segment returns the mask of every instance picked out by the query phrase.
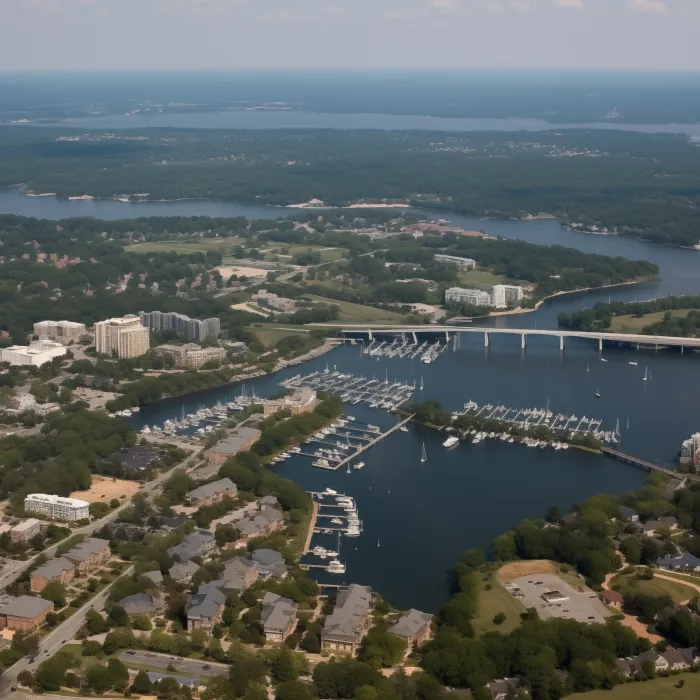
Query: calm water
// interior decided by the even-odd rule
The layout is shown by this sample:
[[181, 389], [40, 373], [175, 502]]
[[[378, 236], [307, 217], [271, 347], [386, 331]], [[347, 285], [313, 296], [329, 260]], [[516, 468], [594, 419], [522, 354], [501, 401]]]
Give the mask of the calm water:
[[611, 122], [598, 122], [571, 124], [556, 124], [533, 118], [474, 118], [384, 114], [380, 113], [339, 113], [288, 111], [251, 111], [235, 110], [183, 114], [169, 113], [145, 115], [112, 114], [99, 117], [69, 118], [59, 122], [46, 123], [42, 126], [99, 129], [149, 128], [154, 127], [211, 129], [328, 129], [417, 130], [459, 132], [475, 131], [528, 132], [568, 129], [607, 129], [655, 133], [687, 134], [694, 137], [700, 137], [700, 124], [631, 124]]
[[[341, 559], [348, 564], [348, 575], [327, 579], [337, 583], [354, 581], [371, 585], [398, 606], [434, 610], [449, 596], [449, 571], [463, 549], [486, 546], [499, 534], [524, 517], [541, 517], [552, 503], [566, 508], [601, 491], [615, 493], [641, 486], [647, 475], [627, 465], [573, 450], [563, 453], [498, 443], [462, 446], [450, 452], [441, 449], [442, 435], [415, 427], [408, 433], [397, 432], [365, 455], [366, 467], [349, 475], [315, 470], [305, 458], [293, 456], [278, 471], [311, 491], [330, 487], [355, 496], [365, 528], [362, 537], [341, 542]], [[425, 398], [438, 398], [451, 410], [468, 400], [544, 408], [549, 398], [551, 410], [603, 418], [608, 430], [620, 419], [623, 450], [662, 464], [672, 464], [682, 439], [698, 429], [696, 388], [700, 383], [699, 355], [611, 349], [604, 352], [609, 362], [600, 362], [596, 346], [572, 340], [562, 354], [555, 339], [532, 338], [523, 353], [518, 338], [496, 338], [487, 352], [480, 337], [463, 337], [460, 350], [446, 352], [432, 366], [408, 360], [361, 357], [358, 347], [347, 346], [303, 366], [247, 383], [263, 396], [274, 393], [283, 377], [336, 364], [337, 370], [382, 376], [410, 381], [425, 379]], [[589, 306], [599, 299], [635, 299], [660, 294], [700, 293], [700, 259], [695, 251], [661, 247], [625, 238], [592, 236], [567, 231], [551, 220], [523, 222], [486, 221], [450, 214], [451, 223], [497, 235], [546, 245], [559, 244], [590, 252], [648, 260], [660, 266], [660, 280], [652, 284], [568, 295], [550, 301], [535, 313], [491, 319], [489, 325], [554, 328], [558, 312]], [[107, 219], [169, 214], [264, 217], [278, 215], [280, 209], [223, 202], [186, 202], [131, 205], [108, 201], [70, 202], [47, 198], [29, 198], [11, 189], [0, 193], [0, 211], [54, 219], [90, 214]], [[139, 415], [138, 424], [162, 423], [166, 418], [229, 398], [240, 391], [239, 384], [146, 406]], [[357, 405], [347, 409], [359, 419], [387, 427], [395, 420], [385, 412]], [[425, 441], [428, 463], [419, 464], [421, 442]], [[650, 368], [653, 380], [643, 383], [644, 366]], [[329, 547], [337, 544], [331, 536], [317, 542]], [[638, 367], [627, 364], [634, 357]]]

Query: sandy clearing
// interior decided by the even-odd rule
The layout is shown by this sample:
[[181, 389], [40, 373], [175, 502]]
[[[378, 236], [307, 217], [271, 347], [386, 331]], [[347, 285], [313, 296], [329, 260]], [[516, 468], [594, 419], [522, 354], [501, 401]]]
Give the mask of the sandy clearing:
[[115, 498], [118, 499], [122, 497], [130, 498], [138, 492], [141, 488], [141, 484], [137, 482], [94, 475], [92, 476], [92, 484], [89, 490], [72, 492], [69, 497], [86, 501], [90, 503], [110, 501]]
[[262, 316], [264, 318], [269, 318], [270, 315], [265, 313], [251, 305], [244, 302], [240, 303], [234, 304], [229, 308], [236, 310], [241, 310], [245, 312], [252, 313]]
[[267, 277], [269, 270], [241, 266], [229, 265], [222, 265], [214, 268], [220, 273], [224, 279], [228, 279], [233, 275], [250, 277]]
[[500, 568], [498, 572], [498, 577], [501, 582], [505, 582], [523, 576], [538, 574], [559, 574], [559, 569], [557, 564], [548, 560], [534, 560], [530, 561], [516, 561], [507, 563]]

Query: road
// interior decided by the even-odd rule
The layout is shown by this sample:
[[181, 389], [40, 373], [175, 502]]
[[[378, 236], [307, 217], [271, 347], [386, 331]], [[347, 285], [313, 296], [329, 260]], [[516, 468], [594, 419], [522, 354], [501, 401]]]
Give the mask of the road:
[[[2, 676], [2, 692], [6, 692], [9, 687], [16, 684], [18, 674], [25, 670], [35, 671], [39, 663], [55, 654], [64, 644], [73, 639], [85, 622], [87, 612], [92, 608], [98, 611], [102, 611], [110, 591], [117, 579], [116, 579], [75, 612], [71, 617], [57, 627], [41, 640], [39, 647], [39, 652], [34, 661], [26, 656], [4, 672]], [[129, 576], [135, 568], [130, 566], [123, 572], [122, 576]]]
[[[15, 566], [0, 575], [0, 590], [5, 588], [21, 576], [28, 568], [32, 566], [40, 553], [49, 558], [54, 556], [58, 548], [65, 540], [51, 546], [35, 556], [25, 561], [17, 562]], [[146, 484], [139, 492], [149, 497], [153, 497], [159, 492], [166, 479], [175, 471], [183, 467], [190, 461], [194, 461], [204, 448], [195, 446], [194, 452], [184, 460]], [[100, 519], [85, 526], [72, 531], [70, 537], [83, 534], [90, 535], [99, 530], [107, 524], [116, 519], [121, 512], [130, 505], [128, 501]]]
[[122, 651], [119, 656], [126, 665], [132, 664], [160, 669], [165, 672], [170, 664], [176, 669], [172, 673], [186, 674], [193, 677], [228, 675], [230, 667], [225, 664], [221, 664], [211, 661], [200, 661], [163, 654], [145, 651], [130, 651]]

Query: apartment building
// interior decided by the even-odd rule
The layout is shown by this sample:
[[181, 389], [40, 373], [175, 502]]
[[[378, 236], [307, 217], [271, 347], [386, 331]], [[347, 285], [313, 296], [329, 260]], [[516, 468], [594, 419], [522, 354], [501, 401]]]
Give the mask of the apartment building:
[[48, 340], [34, 340], [29, 342], [29, 346], [13, 346], [0, 350], [0, 362], [6, 362], [14, 366], [29, 366], [40, 367], [58, 357], [64, 356], [67, 351], [66, 347], [60, 343]]
[[13, 542], [27, 542], [32, 539], [35, 535], [39, 534], [41, 529], [41, 523], [39, 520], [31, 518], [23, 521], [11, 529], [10, 534]]
[[45, 518], [54, 520], [71, 521], [76, 521], [89, 519], [89, 503], [82, 500], [46, 494], [29, 494], [25, 499], [24, 504], [24, 508], [26, 512], [38, 513]]
[[275, 644], [282, 644], [293, 631], [296, 626], [296, 618], [298, 606], [294, 601], [267, 591], [262, 600], [261, 620], [266, 643]]
[[64, 557], [57, 557], [48, 561], [30, 574], [30, 588], [32, 592], [40, 592], [50, 583], [56, 581], [63, 584], [69, 583], [75, 577], [75, 565], [69, 560]]
[[64, 554], [63, 556], [74, 564], [78, 572], [83, 572], [91, 570], [107, 562], [111, 556], [111, 552], [108, 540], [96, 538], [88, 538]]
[[387, 630], [402, 639], [406, 642], [409, 649], [413, 646], [419, 646], [427, 641], [431, 638], [432, 634], [431, 628], [432, 624], [433, 615], [413, 609], [406, 613], [393, 625]]
[[0, 607], [0, 629], [6, 628], [17, 631], [33, 631], [39, 628], [44, 622], [47, 614], [54, 611], [54, 603], [37, 597], [22, 595], [9, 601]]
[[441, 254], [436, 254], [433, 259], [437, 262], [456, 265], [460, 270], [471, 270], [476, 268], [476, 260], [469, 258], [456, 256]]
[[491, 305], [497, 308], [505, 308], [509, 306], [517, 305], [523, 299], [524, 291], [522, 287], [510, 285], [494, 285], [491, 291]]
[[77, 341], [87, 333], [85, 324], [77, 322], [62, 320], [64, 321], [43, 321], [34, 324], [34, 334], [38, 336], [42, 340], [46, 339], [53, 340], [66, 344]]
[[351, 583], [349, 587], [339, 588], [336, 605], [333, 611], [326, 619], [321, 638], [322, 650], [354, 654], [360, 646], [363, 637], [371, 626], [372, 594], [370, 588]]
[[229, 458], [243, 451], [249, 450], [257, 441], [260, 437], [261, 431], [257, 429], [244, 426], [235, 429], [227, 436], [206, 452], [207, 457], [210, 462], [217, 464], [222, 464]]
[[237, 485], [227, 478], [224, 478], [211, 483], [203, 485], [187, 493], [185, 497], [186, 502], [190, 505], [199, 507], [211, 505], [220, 501], [227, 497], [234, 498], [237, 493]]
[[166, 312], [156, 311], [148, 312], [140, 311], [139, 316], [143, 325], [152, 330], [172, 330], [190, 340], [201, 342], [208, 339], [217, 337], [221, 331], [220, 320], [214, 317], [202, 320], [193, 319], [186, 315], [173, 312]]
[[188, 631], [199, 629], [210, 630], [221, 620], [226, 597], [224, 593], [214, 584], [217, 582], [211, 582], [200, 586], [196, 594], [190, 595], [186, 606], [187, 622], [187, 627]]
[[445, 290], [445, 303], [451, 303], [470, 304], [476, 306], [491, 306], [491, 297], [489, 293], [481, 290], [467, 289], [456, 287]]
[[113, 318], [102, 321], [96, 323], [94, 328], [95, 346], [98, 353], [111, 356], [116, 355], [120, 358], [131, 358], [138, 357], [146, 353], [150, 347], [150, 334], [148, 328], [143, 326], [139, 317], [134, 315], [128, 315], [120, 318]]
[[160, 354], [172, 357], [177, 367], [196, 369], [208, 362], [213, 360], [221, 363], [225, 361], [227, 356], [225, 348], [215, 347], [203, 348], [199, 345], [194, 343], [188, 343], [183, 345], [164, 344], [156, 347], [155, 351]]
[[318, 403], [316, 392], [307, 387], [302, 387], [294, 391], [291, 395], [278, 399], [267, 400], [263, 402], [263, 409], [264, 415], [270, 415], [281, 410], [288, 410], [293, 415], [310, 412], [313, 411]]

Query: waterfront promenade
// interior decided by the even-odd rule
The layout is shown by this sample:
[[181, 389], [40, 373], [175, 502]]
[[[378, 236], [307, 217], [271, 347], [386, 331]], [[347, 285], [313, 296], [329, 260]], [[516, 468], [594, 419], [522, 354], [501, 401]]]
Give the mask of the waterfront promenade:
[[474, 334], [483, 336], [485, 346], [490, 346], [493, 336], [520, 336], [521, 347], [526, 348], [529, 336], [552, 337], [558, 339], [560, 349], [564, 349], [566, 339], [590, 340], [598, 344], [601, 351], [604, 343], [618, 343], [640, 347], [668, 347], [679, 348], [700, 349], [700, 338], [602, 332], [595, 332], [525, 328], [503, 328], [425, 325], [411, 325], [401, 326], [385, 324], [312, 324], [317, 326], [340, 328], [342, 333], [347, 336], [366, 336], [371, 340], [376, 335], [384, 336], [405, 334], [417, 340], [417, 334], [423, 335], [443, 336], [447, 341], [457, 334]]

